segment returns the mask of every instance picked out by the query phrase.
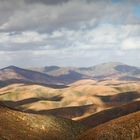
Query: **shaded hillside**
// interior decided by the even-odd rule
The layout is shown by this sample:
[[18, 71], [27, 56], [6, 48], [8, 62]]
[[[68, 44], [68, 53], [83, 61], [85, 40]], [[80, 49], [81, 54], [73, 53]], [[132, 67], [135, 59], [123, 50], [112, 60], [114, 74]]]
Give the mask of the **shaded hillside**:
[[86, 105], [84, 106], [79, 106], [69, 107], [59, 108], [48, 110], [42, 110], [38, 111], [30, 110], [26, 110], [26, 112], [34, 113], [37, 114], [41, 114], [45, 115], [48, 114], [52, 114], [52, 115], [61, 117], [71, 119], [81, 117], [86, 115], [91, 114], [97, 111], [97, 106], [95, 105]]
[[140, 81], [140, 78], [135, 77], [131, 76], [127, 75], [129, 76], [123, 76], [119, 78], [119, 80], [126, 81]]
[[117, 104], [118, 105], [124, 103], [122, 104], [130, 102], [136, 99], [140, 98], [140, 93], [136, 91], [131, 91], [129, 92], [125, 92], [119, 93], [115, 95], [103, 96], [97, 95], [97, 97], [98, 97], [105, 103], [112, 105], [115, 104], [113, 105]]
[[[107, 63], [104, 63], [97, 65], [89, 67], [67, 67], [49, 66], [41, 68], [32, 68], [30, 69], [36, 70], [43, 73], [53, 76], [57, 77], [62, 76], [68, 76], [70, 72], [71, 71], [77, 73], [77, 75], [81, 74], [82, 75], [80, 79], [79, 80], [83, 78], [83, 74], [84, 75], [88, 76], [88, 78], [99, 80], [108, 79], [113, 79], [111, 78], [122, 80], [135, 81], [140, 81], [140, 68], [134, 66], [130, 66], [122, 63], [116, 62], [111, 62]], [[69, 78], [71, 78], [70, 76]]]
[[18, 84], [33, 85], [37, 85], [44, 86], [52, 88], [60, 89], [65, 88], [69, 87], [68, 86], [63, 84], [60, 84], [56, 83], [58, 84], [54, 84], [48, 83], [49, 84], [42, 83], [38, 82], [40, 83], [31, 81], [25, 80], [20, 79], [22, 80], [12, 79], [11, 79], [9, 80], [0, 81], [0, 88], [1, 88], [14, 84]]
[[118, 118], [103, 124], [89, 130], [88, 130], [80, 136], [77, 140], [134, 140], [140, 137], [140, 111], [135, 113], [134, 113]]
[[117, 65], [115, 68], [116, 70], [122, 73], [129, 73], [133, 75], [134, 74], [135, 75], [139, 75], [140, 73], [140, 68], [134, 67], [135, 66], [123, 65]]
[[2, 86], [14, 83], [34, 83], [38, 84], [55, 85], [61, 85], [70, 84], [76, 81], [86, 79], [106, 80], [107, 79], [117, 79], [123, 81], [140, 81], [140, 68], [134, 67], [135, 66], [130, 66], [120, 63], [115, 62], [111, 62], [109, 63], [105, 63], [91, 67], [84, 67], [80, 68], [76, 67], [63, 67], [53, 66], [41, 68], [35, 68], [25, 69], [19, 68], [15, 66], [11, 66], [1, 69], [0, 70], [0, 86]]
[[66, 73], [68, 74], [59, 75], [61, 76], [56, 76], [56, 77], [59, 81], [63, 81], [66, 83], [64, 84], [69, 84], [79, 80], [82, 79], [86, 79], [90, 77], [83, 74], [81, 74], [77, 72], [71, 70]]
[[92, 115], [88, 117], [84, 118], [78, 121], [81, 123], [89, 127], [94, 127], [103, 123], [107, 122], [111, 120], [122, 116], [127, 115], [129, 114], [140, 110], [140, 101], [136, 101], [134, 102], [120, 106], [113, 108], [102, 111]]
[[91, 78], [91, 77], [81, 73], [76, 70], [76, 68], [72, 67], [65, 67], [51, 66], [47, 66], [49, 67], [39, 68], [33, 68], [33, 70], [38, 71], [42, 73], [44, 73], [48, 75], [50, 75], [67, 84], [69, 84], [75, 82], [75, 81], [87, 78]]
[[0, 86], [3, 86], [4, 84], [19, 83], [36, 83], [52, 85], [56, 85], [69, 84], [74, 82], [78, 80], [87, 79], [105, 80], [106, 79], [118, 79], [124, 81], [124, 80], [131, 81], [140, 81], [140, 68], [134, 67], [135, 66], [130, 66], [120, 63], [115, 62], [111, 62], [109, 63], [105, 63], [91, 67], [84, 67], [80, 68], [74, 67], [63, 67], [53, 66], [41, 68], [29, 68], [32, 70], [26, 69], [24, 69], [13, 66], [5, 67], [7, 68], [0, 69]]
[[[87, 83], [87, 84], [83, 81], [82, 80], [83, 85], [79, 85], [79, 83], [66, 88], [52, 88], [44, 86], [37, 85], [15, 84], [2, 88], [0, 88], [0, 100], [3, 101], [9, 106], [25, 111], [31, 111], [34, 113], [46, 114], [50, 112], [55, 115], [73, 119], [76, 120], [90, 115], [103, 110], [130, 102], [139, 99], [140, 93], [139, 94], [140, 88], [140, 87], [139, 83], [133, 83], [123, 84], [119, 85], [117, 81], [117, 86], [112, 85], [114, 86], [106, 85], [108, 86], [100, 85], [100, 83], [99, 82], [98, 85], [91, 84], [94, 82]], [[107, 85], [108, 81], [106, 81]]]
[[3, 140], [13, 140], [14, 137], [14, 140], [74, 140], [76, 136], [86, 130], [87, 129], [83, 126], [77, 123], [70, 120], [60, 118], [56, 118], [56, 117], [50, 115], [46, 116], [35, 115], [31, 114], [24, 113], [14, 110], [8, 108], [2, 105], [0, 105], [0, 139]]
[[48, 84], [55, 85], [59, 84], [59, 81], [55, 78], [46, 74], [45, 74], [38, 72], [25, 69], [19, 68], [14, 66], [10, 66], [2, 69], [0, 69], [0, 80], [1, 82], [5, 82], [10, 84], [11, 83], [33, 83]]

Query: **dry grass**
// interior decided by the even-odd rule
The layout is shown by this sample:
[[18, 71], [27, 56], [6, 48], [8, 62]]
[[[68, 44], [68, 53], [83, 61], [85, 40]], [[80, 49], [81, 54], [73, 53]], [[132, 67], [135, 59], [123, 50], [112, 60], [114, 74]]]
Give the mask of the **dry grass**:
[[95, 127], [103, 123], [107, 122], [111, 120], [122, 116], [127, 115], [131, 113], [136, 112], [140, 110], [140, 101], [136, 101], [131, 103], [130, 103], [116, 107], [110, 109], [104, 110], [102, 111], [89, 116], [78, 120], [78, 122], [79, 122], [89, 127]]
[[78, 138], [76, 139], [79, 140], [134, 140], [140, 137], [140, 110], [139, 112], [133, 113], [126, 116], [121, 117], [106, 123], [98, 126], [92, 129], [88, 130]]
[[[71, 119], [77, 119], [82, 118], [88, 115], [104, 110], [108, 108], [114, 107], [128, 102], [123, 100], [124, 98], [127, 100], [129, 96], [124, 94], [123, 95], [122, 91], [140, 91], [140, 87], [139, 83], [131, 82], [125, 82], [112, 80], [104, 81], [99, 82], [91, 80], [83, 80], [73, 83], [70, 87], [66, 88], [60, 88], [56, 89], [39, 85], [14, 84], [0, 89], [0, 100], [6, 101], [5, 103], [10, 106], [16, 108], [23, 110], [32, 110], [38, 112], [59, 108], [59, 110], [65, 108], [65, 110], [70, 107], [72, 107], [70, 111], [72, 116]], [[75, 112], [73, 108], [78, 107], [86, 106], [87, 105], [93, 105], [94, 107], [93, 111], [88, 112], [88, 110], [84, 110], [86, 111], [81, 114], [83, 115], [75, 115], [74, 117]], [[27, 100], [31, 102], [25, 102], [25, 104], [19, 104], [19, 102], [23, 102], [23, 100]], [[60, 97], [60, 100], [53, 100], [57, 97], [55, 96]], [[131, 101], [136, 100], [132, 98], [128, 101]], [[31, 99], [35, 98], [38, 99], [37, 101]], [[106, 99], [110, 101], [106, 103]], [[64, 114], [64, 118], [68, 115]], [[60, 110], [57, 114], [59, 115]], [[119, 103], [118, 101], [119, 98]], [[71, 113], [74, 112], [73, 114]]]
[[59, 118], [50, 115], [48, 116], [43, 116], [30, 114], [24, 113], [14, 110], [12, 110], [2, 106], [0, 106], [0, 139], [3, 140], [48, 140], [74, 140], [76, 136], [80, 134], [87, 129], [83, 126], [77, 123], [70, 120]]

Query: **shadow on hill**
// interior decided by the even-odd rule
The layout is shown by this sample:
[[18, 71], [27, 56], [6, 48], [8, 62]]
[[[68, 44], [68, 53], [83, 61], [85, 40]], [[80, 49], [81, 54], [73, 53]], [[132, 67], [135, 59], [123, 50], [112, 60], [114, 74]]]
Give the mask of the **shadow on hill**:
[[31, 113], [44, 115], [49, 114], [51, 114], [55, 116], [66, 118], [70, 119], [83, 116], [83, 115], [87, 113], [88, 114], [92, 114], [96, 112], [97, 112], [97, 106], [93, 104], [89, 105], [78, 106], [70, 107], [66, 107], [53, 109], [47, 110], [42, 110], [38, 111], [32, 110], [26, 110], [26, 112]]
[[76, 140], [137, 140], [135, 139], [140, 138], [140, 111], [138, 111], [134, 113], [130, 113], [129, 115], [121, 117], [115, 119], [98, 126], [88, 130], [79, 137], [79, 135]]
[[3, 102], [0, 102], [0, 140], [45, 140], [75, 140], [76, 136], [82, 134], [85, 130], [86, 132], [87, 128], [79, 123], [74, 121], [50, 115], [46, 116], [40, 115], [30, 114], [19, 111], [18, 110], [7, 107]]
[[41, 97], [43, 98], [31, 98], [18, 101], [12, 101], [4, 100], [6, 101], [1, 101], [1, 103], [9, 107], [16, 108], [20, 108], [20, 106], [29, 104], [34, 103], [40, 101], [53, 101], [57, 102], [62, 100], [64, 98], [61, 96], [52, 96], [54, 97], [46, 98]]
[[78, 121], [81, 123], [88, 126], [89, 127], [96, 127], [96, 126], [109, 121], [116, 118], [127, 115], [134, 112], [140, 111], [140, 101], [136, 101], [123, 105], [109, 109], [99, 112], [89, 116], [89, 117], [84, 118]]
[[136, 91], [130, 91], [132, 92], [128, 92], [120, 93], [115, 95], [107, 96], [103, 96], [97, 95], [95, 96], [99, 98], [105, 103], [111, 103], [112, 104], [121, 103], [119, 104], [123, 103], [127, 103], [139, 98], [140, 98], [140, 93]]
[[62, 85], [53, 85], [49, 84], [51, 85], [42, 83], [30, 82], [25, 80], [21, 80], [13, 79], [12, 80], [0, 81], [0, 88], [8, 86], [12, 84], [19, 84], [32, 85], [37, 85], [44, 86], [56, 89], [60, 89], [63, 88], [61, 89], [66, 88], [70, 86]]
[[31, 98], [18, 101], [10, 101], [6, 100], [4, 101], [0, 101], [0, 103], [1, 103], [6, 106], [11, 108], [12, 109], [17, 109], [21, 111], [23, 111], [27, 113], [38, 114], [42, 115], [46, 115], [50, 114], [58, 117], [62, 117], [64, 118], [71, 119], [84, 116], [86, 114], [92, 114], [96, 112], [97, 112], [98, 106], [93, 104], [89, 105], [77, 106], [69, 107], [65, 107], [46, 110], [40, 110], [36, 111], [38, 110], [27, 109], [21, 106], [41, 101], [53, 101], [58, 102], [62, 100], [64, 98], [61, 96], [53, 96], [55, 97], [47, 98]]

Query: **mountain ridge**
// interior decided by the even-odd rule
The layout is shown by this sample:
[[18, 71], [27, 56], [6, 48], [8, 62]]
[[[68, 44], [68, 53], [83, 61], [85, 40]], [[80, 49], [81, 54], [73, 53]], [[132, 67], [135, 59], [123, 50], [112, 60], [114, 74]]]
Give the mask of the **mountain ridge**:
[[13, 80], [18, 80], [22, 82], [24, 81], [27, 82], [44, 84], [57, 85], [67, 85], [76, 81], [84, 79], [101, 80], [116, 79], [130, 81], [140, 81], [140, 69], [139, 67], [131, 66], [121, 63], [117, 62], [112, 62], [108, 63], [104, 63], [99, 65], [97, 65], [90, 67], [65, 67], [53, 66], [49, 66], [42, 68], [35, 68], [25, 69], [14, 66], [10, 66], [0, 69], [0, 81]]
[[[90, 76], [94, 73], [95, 75], [93, 76], [103, 75], [102, 73], [108, 72], [104, 70], [109, 70], [108, 73], [111, 74], [111, 72], [114, 73], [111, 71], [112, 70], [114, 67], [116, 71], [119, 71], [124, 73], [125, 72], [130, 72], [136, 70], [138, 71], [138, 74], [140, 74], [140, 68], [135, 66], [131, 66], [126, 64], [124, 64], [120, 62], [109, 62], [107, 63], [103, 63], [96, 65], [88, 67], [66, 67], [54, 66], [50, 66], [42, 67], [42, 71], [40, 72], [45, 73], [52, 75], [55, 75], [56, 70], [58, 72], [63, 70], [64, 73], [65, 71], [65, 73], [71, 70], [78, 72], [82, 74], [88, 75], [89, 70], [90, 72]], [[111, 69], [110, 71], [110, 67]], [[49, 68], [49, 72], [48, 70]]]

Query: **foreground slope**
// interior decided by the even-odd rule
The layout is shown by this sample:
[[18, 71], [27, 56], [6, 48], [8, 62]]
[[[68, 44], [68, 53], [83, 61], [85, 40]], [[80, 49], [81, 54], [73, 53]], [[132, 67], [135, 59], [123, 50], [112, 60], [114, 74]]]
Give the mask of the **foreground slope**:
[[49, 115], [48, 116], [44, 116], [29, 114], [25, 113], [10, 109], [2, 105], [0, 105], [0, 139], [3, 140], [13, 140], [14, 137], [14, 140], [74, 140], [76, 136], [83, 132], [86, 128], [79, 124], [70, 120], [59, 118]]
[[123, 117], [118, 118], [104, 124], [100, 125], [95, 128], [88, 130], [78, 138], [76, 139], [79, 140], [134, 140], [140, 137], [140, 110], [139, 112], [133, 113]]
[[88, 126], [89, 127], [94, 127], [98, 125], [109, 121], [116, 118], [127, 115], [134, 112], [140, 111], [140, 101], [137, 101], [130, 103], [116, 107], [110, 109], [104, 110], [95, 114], [91, 115], [88, 117], [86, 117], [78, 121], [81, 123]]

